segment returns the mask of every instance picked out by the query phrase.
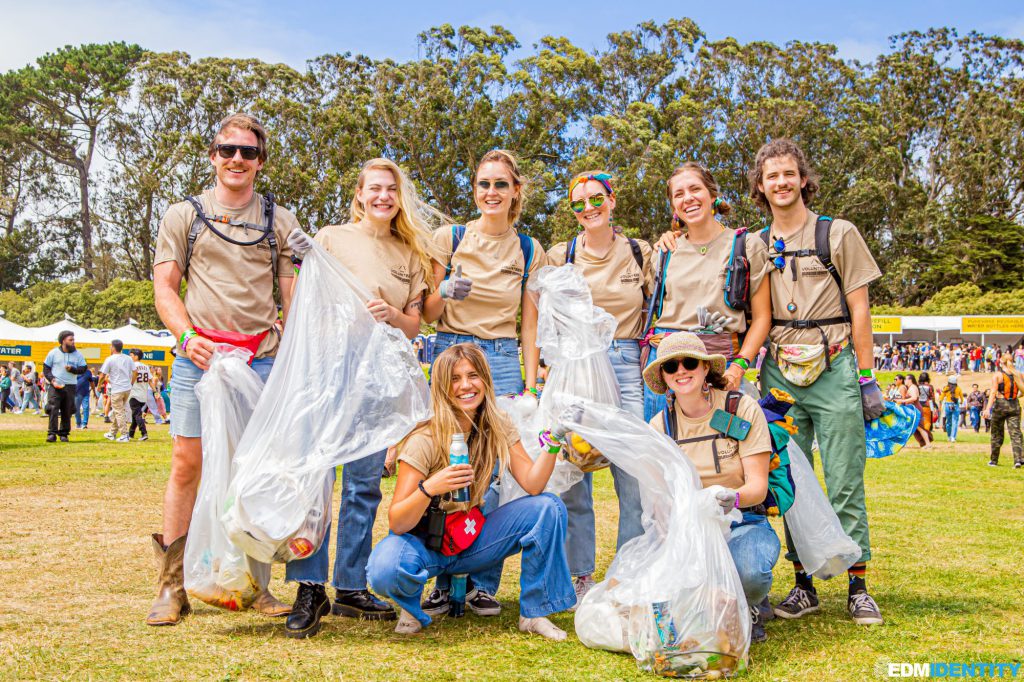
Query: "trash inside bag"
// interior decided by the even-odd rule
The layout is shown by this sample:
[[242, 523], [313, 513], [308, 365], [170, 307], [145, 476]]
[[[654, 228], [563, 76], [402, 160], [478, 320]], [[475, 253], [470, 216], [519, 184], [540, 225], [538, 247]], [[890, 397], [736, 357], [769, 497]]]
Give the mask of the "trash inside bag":
[[229, 486], [234, 470], [234, 452], [262, 391], [264, 382], [247, 363], [251, 354], [247, 350], [220, 343], [214, 352], [209, 369], [194, 388], [200, 404], [202, 428], [202, 476], [191, 519], [184, 557], [184, 584], [189, 595], [211, 605], [235, 611], [248, 608], [270, 581], [270, 566], [251, 559], [229, 540], [220, 522], [220, 515], [227, 499]]
[[271, 374], [236, 451], [237, 470], [222, 520], [232, 541], [252, 557], [262, 561], [287, 561], [308, 556], [319, 547], [327, 526], [331, 492], [330, 469], [383, 450], [404, 438], [417, 424], [430, 418], [429, 389], [410, 342], [398, 329], [375, 321], [364, 306], [370, 295], [356, 278], [317, 243], [307, 254], [298, 277], [284, 334]]
[[[543, 450], [538, 439], [538, 434], [547, 427], [542, 424], [537, 399], [531, 394], [527, 393], [521, 396], [507, 397], [498, 397], [497, 405], [508, 414], [517, 428], [524, 448], [531, 459], [536, 460]], [[576, 466], [564, 459], [559, 458], [545, 487], [545, 492], [561, 495], [583, 479], [584, 473]], [[499, 506], [524, 496], [527, 494], [513, 477], [509, 468], [504, 468], [500, 474]]]
[[902, 449], [913, 435], [920, 424], [922, 417], [921, 412], [910, 405], [898, 404], [885, 400], [885, 410], [879, 418], [865, 422], [867, 445], [867, 458], [881, 458], [895, 454]]
[[790, 469], [795, 485], [795, 496], [793, 504], [783, 516], [804, 570], [816, 578], [827, 580], [842, 573], [859, 560], [862, 552], [859, 546], [843, 530], [839, 520], [820, 485], [810, 462], [795, 440], [790, 440], [788, 446]]
[[621, 546], [604, 579], [585, 596], [575, 615], [576, 632], [582, 642], [589, 647], [631, 652], [641, 669], [668, 677], [715, 679], [746, 670], [750, 628], [749, 614], [742, 586], [727, 545], [730, 524], [742, 518], [737, 509], [725, 516], [710, 491], [702, 488], [696, 469], [673, 441], [622, 409], [584, 401], [581, 421], [567, 425], [606, 454], [609, 459], [639, 481], [645, 533]]
[[[580, 398], [606, 405], [621, 406], [620, 389], [607, 352], [614, 337], [616, 322], [613, 316], [593, 304], [591, 292], [580, 270], [573, 263], [557, 267], [545, 265], [529, 283], [529, 291], [538, 297], [538, 321], [537, 342], [550, 369], [540, 401], [541, 430], [550, 428], [563, 410]], [[596, 471], [609, 465], [601, 450], [569, 433], [561, 455], [585, 472]]]

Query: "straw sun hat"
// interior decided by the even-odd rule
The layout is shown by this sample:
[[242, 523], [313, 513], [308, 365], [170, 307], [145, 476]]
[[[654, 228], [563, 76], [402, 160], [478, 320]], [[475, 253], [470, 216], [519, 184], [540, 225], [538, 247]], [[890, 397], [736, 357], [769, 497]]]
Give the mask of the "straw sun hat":
[[711, 366], [711, 371], [720, 374], [724, 373], [727, 361], [725, 356], [720, 354], [709, 354], [703, 341], [693, 332], [679, 331], [671, 334], [663, 339], [658, 348], [658, 357], [643, 371], [643, 377], [646, 384], [654, 393], [665, 394], [667, 387], [661, 375], [661, 365], [668, 360], [690, 357], [709, 362]]

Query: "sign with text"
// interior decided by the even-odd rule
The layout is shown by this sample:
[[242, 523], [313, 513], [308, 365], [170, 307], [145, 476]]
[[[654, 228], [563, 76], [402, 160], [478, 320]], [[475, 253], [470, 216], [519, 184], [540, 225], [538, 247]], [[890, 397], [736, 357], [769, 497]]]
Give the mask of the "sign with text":
[[872, 332], [878, 334], [902, 334], [902, 318], [898, 316], [872, 316]]
[[0, 344], [0, 356], [19, 358], [27, 358], [31, 357], [31, 345], [27, 344], [14, 344], [8, 345]]
[[1024, 316], [992, 316], [988, 317], [978, 316], [963, 316], [961, 322], [961, 329], [962, 333], [980, 334], [985, 333], [1019, 333], [1024, 334]]

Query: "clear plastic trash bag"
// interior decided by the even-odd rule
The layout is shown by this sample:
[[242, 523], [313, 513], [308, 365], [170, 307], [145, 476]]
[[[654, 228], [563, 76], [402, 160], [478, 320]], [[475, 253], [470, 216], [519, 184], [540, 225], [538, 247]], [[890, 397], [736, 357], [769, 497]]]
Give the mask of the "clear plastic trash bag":
[[200, 403], [202, 427], [202, 476], [192, 515], [184, 556], [184, 584], [189, 595], [211, 605], [236, 611], [248, 608], [269, 583], [270, 566], [252, 559], [231, 543], [220, 522], [234, 468], [234, 452], [263, 390], [263, 381], [247, 363], [251, 353], [247, 350], [220, 343], [212, 356], [209, 369], [194, 388]]
[[[539, 432], [554, 425], [545, 426], [541, 422], [537, 399], [531, 394], [515, 397], [498, 397], [497, 405], [508, 414], [517, 428], [524, 448], [531, 459], [536, 460], [542, 452], [538, 438]], [[580, 469], [566, 460], [561, 458], [556, 461], [554, 469], [545, 487], [545, 492], [561, 495], [583, 479], [584, 474]], [[524, 496], [527, 494], [513, 477], [509, 469], [505, 468], [501, 471], [499, 493], [499, 506]]]
[[334, 467], [383, 450], [404, 438], [417, 424], [430, 418], [429, 390], [411, 343], [396, 327], [374, 321], [364, 304], [371, 297], [359, 281], [317, 243], [306, 255], [297, 281], [287, 324], [275, 364], [236, 453], [237, 470], [222, 520], [232, 541], [252, 557], [261, 561], [287, 561], [306, 557], [320, 546], [327, 526], [332, 486], [329, 473]]
[[604, 579], [585, 596], [575, 615], [576, 632], [582, 642], [589, 647], [631, 652], [641, 669], [669, 677], [718, 678], [745, 670], [749, 645], [750, 618], [742, 586], [727, 545], [730, 523], [742, 519], [737, 509], [724, 516], [710, 489], [703, 489], [695, 467], [672, 440], [622, 409], [583, 401], [583, 420], [567, 425], [604, 452], [611, 461], [637, 479], [640, 489], [645, 533], [621, 546]]
[[[620, 389], [607, 352], [614, 337], [616, 322], [613, 316], [593, 304], [591, 293], [581, 271], [573, 263], [558, 267], [548, 266], [541, 269], [530, 283], [529, 290], [538, 297], [538, 323], [537, 342], [550, 369], [540, 400], [541, 429], [550, 428], [564, 409], [579, 398], [606, 405], [621, 406]], [[593, 471], [609, 466], [599, 447], [575, 443], [570, 432], [562, 455], [584, 471]]]
[[783, 515], [804, 570], [816, 578], [827, 580], [842, 573], [859, 560], [862, 552], [859, 546], [843, 530], [839, 520], [820, 485], [809, 461], [794, 439], [790, 439], [788, 446], [790, 468], [794, 483], [795, 497], [791, 508]]

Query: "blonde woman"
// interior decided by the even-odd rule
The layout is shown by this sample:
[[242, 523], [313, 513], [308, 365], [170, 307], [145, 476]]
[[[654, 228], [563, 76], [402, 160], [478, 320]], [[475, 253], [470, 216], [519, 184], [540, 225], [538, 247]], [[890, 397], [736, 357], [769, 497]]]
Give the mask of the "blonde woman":
[[[487, 571], [511, 555], [522, 553], [519, 630], [559, 641], [567, 635], [545, 617], [570, 607], [576, 602], [564, 550], [566, 511], [558, 497], [542, 492], [554, 467], [558, 447], [544, 451], [535, 462], [527, 454], [509, 417], [496, 407], [493, 384], [486, 356], [478, 346], [463, 342], [447, 349], [435, 359], [431, 388], [434, 417], [416, 429], [398, 447], [399, 470], [393, 499], [389, 511], [390, 534], [372, 550], [367, 574], [374, 589], [394, 599], [403, 610], [395, 632], [413, 634], [431, 623], [431, 616], [422, 609], [420, 601], [425, 583], [432, 577]], [[474, 523], [473, 541], [453, 555], [430, 549], [420, 522], [433, 506], [444, 511], [450, 521], [455, 514], [466, 514]], [[497, 465], [507, 468], [529, 495], [482, 514], [481, 509], [494, 470]], [[448, 456], [454, 435], [463, 434], [468, 445], [469, 464], [451, 464]], [[454, 493], [468, 487], [468, 501], [457, 502], [452, 499]]]
[[[483, 156], [473, 176], [473, 191], [479, 217], [467, 223], [437, 230], [433, 235], [440, 257], [433, 264], [432, 273], [438, 290], [426, 297], [424, 319], [429, 323], [438, 321], [434, 357], [438, 356], [447, 348], [458, 343], [469, 342], [478, 345], [486, 355], [498, 395], [516, 394], [535, 387], [540, 351], [536, 345], [537, 307], [526, 293], [527, 280], [546, 263], [545, 253], [538, 241], [516, 230], [522, 212], [526, 182], [515, 156], [507, 150], [492, 150]], [[517, 334], [517, 319], [521, 314], [521, 331]], [[520, 347], [523, 361], [520, 366]]]
[[[374, 296], [365, 305], [375, 319], [401, 330], [410, 339], [418, 334], [424, 295], [434, 290], [429, 277], [431, 262], [428, 252], [430, 232], [424, 218], [433, 211], [417, 198], [417, 191], [405, 173], [393, 162], [379, 157], [363, 164], [350, 210], [352, 223], [321, 228], [314, 239], [351, 271]], [[396, 617], [393, 606], [373, 596], [366, 587], [366, 563], [371, 550], [373, 525], [381, 498], [380, 481], [385, 467], [386, 449], [344, 466], [337, 529], [337, 549], [332, 583], [337, 593], [332, 607], [326, 595], [330, 529], [319, 549], [312, 556], [287, 564], [286, 580], [299, 582], [296, 600], [286, 625], [286, 635], [297, 638], [311, 637], [319, 630], [321, 618], [331, 609], [337, 615], [374, 620], [390, 620]], [[297, 230], [288, 239], [296, 255], [306, 254], [310, 247], [310, 237]]]

